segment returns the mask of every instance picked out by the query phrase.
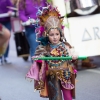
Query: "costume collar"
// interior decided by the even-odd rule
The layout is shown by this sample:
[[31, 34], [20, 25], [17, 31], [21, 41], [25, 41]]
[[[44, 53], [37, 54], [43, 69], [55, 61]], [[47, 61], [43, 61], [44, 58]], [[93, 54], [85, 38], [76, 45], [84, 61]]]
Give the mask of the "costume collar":
[[61, 42], [57, 43], [59, 44], [53, 44], [49, 43], [51, 48], [56, 48], [61, 44], [63, 43]]

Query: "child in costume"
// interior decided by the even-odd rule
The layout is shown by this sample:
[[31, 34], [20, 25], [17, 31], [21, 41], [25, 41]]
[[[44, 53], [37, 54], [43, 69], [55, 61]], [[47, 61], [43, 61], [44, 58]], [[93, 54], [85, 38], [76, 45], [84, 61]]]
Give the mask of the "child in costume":
[[[31, 68], [27, 74], [26, 77], [29, 78], [34, 79], [34, 87], [36, 90], [40, 90], [40, 96], [43, 97], [48, 97], [49, 99], [50, 100], [63, 100], [64, 97], [64, 100], [72, 100], [72, 98], [75, 98], [75, 75], [76, 71], [72, 65], [72, 61], [70, 60], [65, 60], [62, 59], [58, 60], [45, 60], [47, 61], [41, 60], [35, 60]], [[42, 7], [41, 13], [39, 13], [37, 17], [38, 17], [40, 26], [36, 29], [37, 35], [37, 39], [40, 43], [40, 45], [36, 48], [35, 55], [34, 57], [33, 55], [33, 59], [44, 56], [47, 57], [61, 57], [72, 56], [72, 59], [76, 60], [77, 59], [77, 55], [72, 54], [71, 49], [72, 48], [70, 44], [67, 42], [66, 41], [65, 37], [64, 39], [63, 28], [62, 23], [63, 19], [60, 15], [57, 9], [58, 8], [53, 7], [50, 5], [46, 6], [48, 7]]]

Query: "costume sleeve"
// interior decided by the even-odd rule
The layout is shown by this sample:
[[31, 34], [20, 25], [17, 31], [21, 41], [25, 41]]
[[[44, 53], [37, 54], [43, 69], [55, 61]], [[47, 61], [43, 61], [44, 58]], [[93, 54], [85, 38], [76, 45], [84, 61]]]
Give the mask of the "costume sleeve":
[[43, 56], [47, 55], [46, 47], [42, 45], [40, 45], [36, 48], [35, 55], [40, 56], [38, 55], [43, 55]]
[[[73, 47], [69, 48], [71, 47], [67, 45], [65, 46], [69, 53], [69, 56], [77, 55], [77, 54]], [[72, 59], [71, 61], [74, 65], [77, 61], [77, 59], [75, 60]]]
[[75, 55], [76, 53], [75, 48], [74, 50], [74, 46], [73, 48], [67, 41], [65, 44], [65, 46], [69, 53], [69, 56]]
[[76, 52], [74, 48], [70, 48], [71, 55], [76, 55]]
[[[39, 90], [45, 89], [44, 88], [45, 84], [46, 72], [46, 65], [45, 61], [41, 60], [38, 60], [34, 61], [32, 65], [35, 65], [33, 66], [32, 66], [28, 73], [27, 73], [26, 77], [35, 79], [34, 84], [34, 89]], [[46, 51], [44, 46], [43, 45], [39, 45], [36, 49], [35, 54], [37, 56], [41, 55], [45, 55]]]
[[65, 48], [68, 50], [69, 56], [73, 56], [71, 54], [70, 47], [67, 45], [65, 45]]

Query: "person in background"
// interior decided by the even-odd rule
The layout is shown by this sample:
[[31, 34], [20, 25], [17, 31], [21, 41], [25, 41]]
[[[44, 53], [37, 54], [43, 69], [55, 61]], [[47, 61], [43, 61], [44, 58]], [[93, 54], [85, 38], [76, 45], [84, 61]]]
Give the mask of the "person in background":
[[20, 0], [11, 0], [11, 1], [14, 6], [14, 7], [18, 7], [18, 1]]
[[[7, 17], [0, 18], [0, 23], [6, 27], [9, 31], [11, 31], [11, 27], [10, 16], [12, 15], [13, 11], [6, 7], [9, 7], [7, 6], [13, 7], [13, 6], [10, 0], [0, 0], [0, 14], [8, 13], [9, 16]], [[0, 63], [3, 63], [1, 64], [6, 63], [8, 63], [6, 64], [12, 63], [8, 61], [9, 48], [9, 44], [8, 42], [8, 46], [6, 50], [5, 54], [0, 57]]]
[[[35, 55], [34, 54], [36, 48], [38, 44], [38, 42], [36, 42], [36, 36], [35, 29], [35, 25], [31, 25], [32, 23], [30, 22], [32, 21], [34, 24], [36, 21], [36, 13], [39, 7], [45, 6], [46, 5], [46, 1], [44, 0], [19, 0], [18, 8], [19, 16], [20, 20], [24, 23], [25, 27], [25, 35], [28, 41], [30, 48], [30, 55], [31, 57]], [[30, 20], [31, 18], [31, 21]]]
[[7, 46], [10, 38], [10, 33], [8, 29], [6, 28], [1, 24], [0, 25], [0, 56], [2, 56], [5, 52]]

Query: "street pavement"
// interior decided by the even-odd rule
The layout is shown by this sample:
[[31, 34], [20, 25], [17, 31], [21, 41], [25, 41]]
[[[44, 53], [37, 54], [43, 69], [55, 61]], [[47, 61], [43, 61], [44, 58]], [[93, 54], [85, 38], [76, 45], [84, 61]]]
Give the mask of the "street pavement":
[[[39, 97], [39, 93], [38, 91], [34, 92], [33, 80], [31, 83], [30, 81], [25, 79], [25, 76], [29, 69], [31, 65], [30, 57], [26, 63], [21, 57], [17, 57], [15, 46], [15, 43], [13, 35], [12, 36], [10, 42], [10, 47], [9, 60], [13, 63], [8, 65], [5, 64], [1, 66], [0, 67], [0, 98], [1, 98], [0, 100], [48, 100], [48, 98], [41, 98]], [[76, 79], [76, 99], [74, 100], [100, 100], [100, 61], [99, 63], [100, 58], [98, 55], [97, 57], [93, 57], [94, 61], [94, 63], [96, 63], [98, 67], [94, 69], [83, 69], [78, 71]]]

